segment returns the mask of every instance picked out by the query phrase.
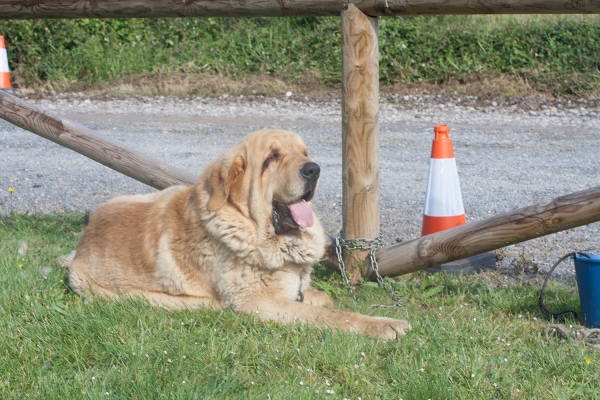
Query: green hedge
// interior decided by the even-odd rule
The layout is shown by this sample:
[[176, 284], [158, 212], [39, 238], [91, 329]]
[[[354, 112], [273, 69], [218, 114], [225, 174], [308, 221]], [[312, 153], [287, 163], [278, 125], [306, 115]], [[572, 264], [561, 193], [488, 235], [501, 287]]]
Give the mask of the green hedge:
[[[296, 77], [309, 70], [318, 72], [326, 84], [338, 83], [340, 75], [340, 33], [339, 18], [298, 17], [294, 18], [251, 18], [58, 20], [0, 21], [0, 34], [4, 35], [8, 46], [11, 69], [18, 69], [29, 80], [40, 82], [63, 80], [94, 82], [108, 81], [133, 73], [184, 69], [189, 72], [217, 72], [235, 78], [248, 74], [269, 74], [281, 77]], [[441, 16], [437, 17], [380, 17], [380, 75], [385, 82], [442, 82], [451, 78], [459, 79], [469, 74], [492, 72], [525, 76], [541, 85], [545, 85], [559, 92], [584, 91], [599, 87], [598, 63], [600, 52], [600, 18], [586, 17], [525, 18], [509, 17], [499, 19], [467, 16]]]

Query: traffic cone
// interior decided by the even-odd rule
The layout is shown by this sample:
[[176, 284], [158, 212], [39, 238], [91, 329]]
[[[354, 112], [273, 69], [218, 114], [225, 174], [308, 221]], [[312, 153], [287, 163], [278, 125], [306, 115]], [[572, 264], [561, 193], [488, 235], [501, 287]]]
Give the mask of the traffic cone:
[[456, 164], [451, 140], [449, 136], [449, 127], [444, 124], [434, 126], [435, 137], [433, 141], [427, 188], [423, 217], [422, 236], [466, 224], [466, 221]]
[[[434, 127], [435, 136], [433, 142], [422, 227], [422, 236], [427, 235], [466, 224], [466, 220], [452, 144], [449, 134], [449, 127], [443, 123]], [[496, 268], [496, 257], [494, 251], [481, 254], [426, 269], [428, 273], [444, 272], [450, 274], [476, 273], [484, 270]]]
[[0, 35], [0, 90], [12, 89], [10, 78], [10, 73], [8, 64], [8, 60], [4, 37]]

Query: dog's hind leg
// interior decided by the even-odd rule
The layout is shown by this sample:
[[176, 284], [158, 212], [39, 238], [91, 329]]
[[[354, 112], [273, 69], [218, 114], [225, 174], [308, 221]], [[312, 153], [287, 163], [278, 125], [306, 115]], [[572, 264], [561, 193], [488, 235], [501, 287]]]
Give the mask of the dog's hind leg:
[[224, 308], [217, 300], [211, 297], [201, 297], [186, 295], [173, 295], [162, 292], [154, 292], [139, 290], [131, 290], [122, 295], [133, 297], [142, 297], [148, 300], [153, 305], [171, 310], [196, 309], [200, 308], [218, 310]]
[[97, 296], [107, 299], [112, 299], [118, 297], [118, 294], [114, 291], [110, 290], [99, 285], [90, 277], [86, 270], [86, 266], [76, 261], [69, 265], [68, 285], [74, 292], [83, 297], [90, 295]]

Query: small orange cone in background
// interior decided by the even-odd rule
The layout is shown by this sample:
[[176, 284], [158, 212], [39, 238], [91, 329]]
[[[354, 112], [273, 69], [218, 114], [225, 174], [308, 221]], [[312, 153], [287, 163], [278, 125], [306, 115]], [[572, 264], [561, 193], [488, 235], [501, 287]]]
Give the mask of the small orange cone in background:
[[10, 73], [9, 69], [7, 53], [4, 38], [3, 36], [0, 36], [0, 90], [5, 89], [12, 89], [10, 78]]
[[427, 188], [423, 217], [422, 236], [466, 224], [466, 221], [456, 164], [451, 140], [449, 136], [449, 127], [444, 124], [434, 126], [435, 137], [433, 141]]

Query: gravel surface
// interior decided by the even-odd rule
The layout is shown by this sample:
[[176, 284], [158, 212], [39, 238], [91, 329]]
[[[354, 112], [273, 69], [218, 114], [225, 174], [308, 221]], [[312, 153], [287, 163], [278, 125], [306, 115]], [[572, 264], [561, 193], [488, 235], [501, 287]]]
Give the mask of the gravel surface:
[[[434, 125], [444, 123], [450, 125], [467, 219], [474, 221], [598, 185], [600, 99], [550, 101], [534, 98], [508, 99], [434, 95], [404, 96], [382, 94], [380, 115], [381, 221], [385, 242], [389, 244], [419, 236]], [[28, 101], [81, 124], [154, 158], [194, 173], [200, 173], [208, 163], [251, 131], [264, 128], [285, 128], [299, 133], [308, 145], [311, 156], [322, 168], [320, 188], [313, 202], [328, 234], [336, 235], [341, 226], [341, 109], [338, 96], [313, 97], [297, 95], [268, 98], [258, 96], [205, 98], [87, 96], [82, 94], [38, 94], [22, 97]], [[154, 190], [67, 149], [0, 120], [0, 206], [4, 215], [11, 210], [50, 213], [66, 210], [89, 211], [116, 195], [150, 192]], [[557, 258], [570, 251], [600, 247], [600, 222], [501, 249], [499, 267], [509, 269], [534, 263], [547, 270]], [[571, 263], [563, 263], [558, 274], [569, 278], [574, 273]], [[8, 186], [16, 190], [10, 196]]]

